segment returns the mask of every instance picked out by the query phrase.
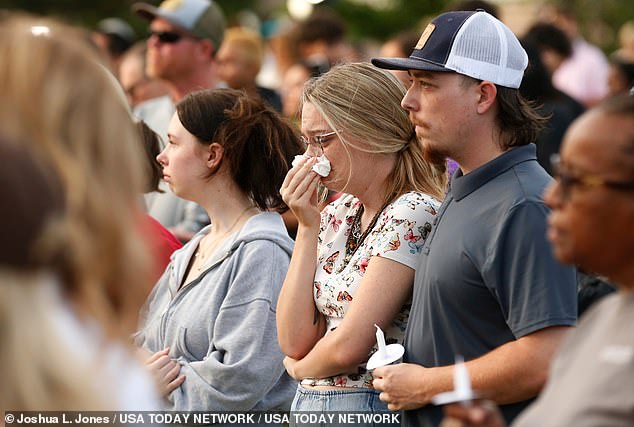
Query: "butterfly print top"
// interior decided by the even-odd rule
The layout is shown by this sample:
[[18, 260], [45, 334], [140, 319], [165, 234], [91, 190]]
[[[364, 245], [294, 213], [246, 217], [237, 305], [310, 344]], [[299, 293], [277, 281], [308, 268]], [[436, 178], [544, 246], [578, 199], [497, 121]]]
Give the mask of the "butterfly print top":
[[[421, 193], [411, 192], [401, 196], [386, 207], [371, 231], [346, 263], [346, 242], [356, 214], [361, 205], [360, 201], [352, 195], [343, 195], [325, 208], [322, 212], [319, 239], [318, 262], [313, 289], [315, 302], [320, 312], [325, 315], [327, 322], [327, 333], [335, 329], [342, 321], [361, 283], [367, 267], [372, 257], [379, 256], [396, 261], [415, 269], [419, 263], [419, 257], [423, 244], [431, 229], [436, 211], [440, 203], [432, 197]], [[358, 366], [356, 372], [324, 379], [304, 379], [301, 384], [372, 388], [372, 375], [365, 370], [365, 362]], [[387, 344], [403, 342], [410, 306], [408, 302], [394, 320], [391, 326], [384, 331]], [[385, 292], [390, 292], [390, 284], [385, 282]], [[369, 353], [368, 357], [377, 350], [375, 346]], [[374, 331], [374, 325], [367, 326]]]

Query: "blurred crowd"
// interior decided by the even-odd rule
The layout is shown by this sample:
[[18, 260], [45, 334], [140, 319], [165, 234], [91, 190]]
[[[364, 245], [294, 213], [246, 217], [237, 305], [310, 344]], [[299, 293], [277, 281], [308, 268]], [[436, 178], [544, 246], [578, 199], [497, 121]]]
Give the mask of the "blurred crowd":
[[[362, 50], [348, 39], [345, 21], [325, 7], [264, 37], [258, 28], [230, 24], [215, 0], [166, 0], [160, 4], [134, 3], [131, 10], [147, 22], [148, 37], [141, 37], [120, 17], [106, 17], [93, 30], [13, 10], [0, 14], [0, 151], [7, 162], [0, 172], [4, 205], [0, 222], [0, 410], [342, 411], [403, 412], [403, 425], [500, 426], [518, 419], [518, 425], [621, 426], [633, 422], [634, 342], [622, 329], [631, 317], [634, 170], [634, 20], [618, 29], [619, 48], [607, 54], [584, 38], [572, 9], [546, 1], [523, 34], [512, 34], [495, 3], [460, 0], [420, 28], [405, 29], [377, 46]], [[452, 390], [454, 356], [463, 356], [484, 402], [450, 406], [444, 413], [430, 404], [433, 395]], [[388, 344], [404, 345], [404, 363], [366, 370], [369, 355], [385, 350], [375, 340], [375, 326], [383, 330]], [[599, 350], [596, 360], [588, 356], [590, 339]]]

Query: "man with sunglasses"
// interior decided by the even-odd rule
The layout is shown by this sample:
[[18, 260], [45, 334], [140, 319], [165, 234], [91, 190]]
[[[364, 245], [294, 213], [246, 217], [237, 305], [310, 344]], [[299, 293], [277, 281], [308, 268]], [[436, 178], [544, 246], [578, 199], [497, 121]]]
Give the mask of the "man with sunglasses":
[[[157, 7], [144, 3], [135, 3], [131, 8], [140, 16], [150, 21], [150, 35], [147, 41], [147, 73], [149, 77], [159, 79], [165, 83], [169, 94], [140, 104], [134, 110], [135, 115], [144, 121], [161, 136], [163, 144], [167, 139], [167, 128], [175, 109], [174, 105], [191, 92], [203, 89], [219, 87], [221, 83], [217, 75], [216, 54], [222, 44], [226, 24], [224, 14], [216, 2], [212, 0], [166, 0]], [[182, 240], [187, 241], [209, 221], [205, 213], [199, 206], [176, 197], [169, 189], [165, 188], [163, 193], [152, 193], [146, 200], [149, 213]]]
[[457, 11], [440, 15], [429, 24], [409, 58], [376, 58], [373, 64], [382, 68], [408, 70], [412, 83], [401, 104], [409, 112], [427, 159], [433, 162], [445, 162], [448, 156], [458, 162], [459, 168], [453, 175], [448, 193], [438, 213], [433, 229], [422, 250], [421, 262], [416, 271], [411, 311], [405, 339], [405, 363], [377, 368], [374, 373], [374, 387], [382, 391], [380, 397], [393, 410], [404, 410], [403, 423], [410, 426], [439, 425], [442, 412], [430, 404], [435, 395], [452, 390], [455, 356], [463, 356], [474, 387], [502, 405], [504, 416], [510, 421], [539, 393], [545, 381], [551, 357], [566, 331], [576, 323], [576, 291], [575, 270], [556, 261], [546, 239], [546, 219], [548, 210], [542, 199], [543, 191], [552, 180], [536, 160], [535, 142], [541, 119], [520, 95], [518, 89], [528, 62], [526, 53], [511, 30], [491, 15], [481, 10], [474, 12]]

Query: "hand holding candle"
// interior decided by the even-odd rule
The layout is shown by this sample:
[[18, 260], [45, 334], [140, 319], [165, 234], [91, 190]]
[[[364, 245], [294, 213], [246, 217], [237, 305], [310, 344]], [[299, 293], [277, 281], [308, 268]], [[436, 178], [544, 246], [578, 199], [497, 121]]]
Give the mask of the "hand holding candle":
[[404, 352], [404, 347], [399, 344], [391, 344], [386, 346], [384, 334], [378, 325], [374, 324], [376, 328], [376, 335], [378, 351], [371, 356], [366, 365], [367, 370], [371, 370], [395, 362], [403, 356]]

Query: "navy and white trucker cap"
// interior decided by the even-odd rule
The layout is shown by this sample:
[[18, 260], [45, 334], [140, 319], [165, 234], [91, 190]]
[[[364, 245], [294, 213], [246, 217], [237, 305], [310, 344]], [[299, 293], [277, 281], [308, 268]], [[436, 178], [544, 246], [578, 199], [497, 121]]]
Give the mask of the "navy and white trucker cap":
[[435, 18], [425, 29], [409, 58], [373, 58], [372, 63], [379, 68], [401, 70], [422, 70], [438, 72], [456, 72], [476, 79], [489, 81], [498, 85], [511, 88], [519, 88], [525, 70], [528, 64], [528, 57], [517, 38], [509, 28], [493, 16], [483, 11], [456, 11], [442, 14]]

